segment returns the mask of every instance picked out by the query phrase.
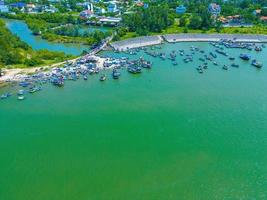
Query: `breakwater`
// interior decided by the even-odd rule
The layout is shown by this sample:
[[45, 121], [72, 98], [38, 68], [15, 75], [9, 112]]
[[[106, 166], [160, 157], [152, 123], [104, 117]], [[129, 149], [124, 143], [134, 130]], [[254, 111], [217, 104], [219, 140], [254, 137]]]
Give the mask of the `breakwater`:
[[120, 51], [124, 51], [128, 49], [137, 48], [141, 47], [154, 45], [161, 44], [163, 40], [161, 37], [162, 36], [143, 36], [145, 37], [141, 37], [133, 38], [116, 42], [111, 43], [110, 45], [116, 50]]
[[233, 39], [237, 42], [265, 42], [263, 43], [267, 42], [267, 35], [246, 34], [245, 34], [169, 34], [161, 36], [168, 42], [216, 42], [221, 40], [222, 39], [229, 40], [233, 40]]

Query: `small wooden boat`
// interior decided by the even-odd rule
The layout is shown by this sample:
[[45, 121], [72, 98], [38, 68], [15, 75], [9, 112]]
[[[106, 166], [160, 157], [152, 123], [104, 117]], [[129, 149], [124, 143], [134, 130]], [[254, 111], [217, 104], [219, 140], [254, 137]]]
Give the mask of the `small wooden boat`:
[[234, 63], [230, 65], [233, 67], [238, 68], [239, 66], [240, 65]]
[[221, 68], [224, 70], [228, 70], [228, 66], [226, 65], [225, 65]]
[[22, 95], [20, 95], [16, 98], [19, 100], [24, 100], [26, 98]]
[[101, 81], [105, 81], [106, 79], [106, 75], [102, 75], [99, 80]]
[[239, 58], [240, 57], [242, 59], [247, 61], [250, 60], [250, 56], [246, 54], [240, 54]]
[[257, 68], [261, 68], [263, 65], [263, 64], [259, 62], [254, 59], [254, 61], [253, 59], [251, 65], [257, 67]]

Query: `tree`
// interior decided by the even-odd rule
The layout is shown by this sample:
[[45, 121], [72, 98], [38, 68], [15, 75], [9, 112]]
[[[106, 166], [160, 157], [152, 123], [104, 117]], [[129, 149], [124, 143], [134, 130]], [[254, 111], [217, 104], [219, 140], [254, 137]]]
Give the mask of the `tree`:
[[179, 26], [182, 27], [186, 26], [186, 18], [183, 16], [182, 16], [179, 21]]
[[197, 29], [201, 28], [202, 21], [201, 17], [195, 14], [191, 17], [189, 25], [189, 28], [195, 29]]

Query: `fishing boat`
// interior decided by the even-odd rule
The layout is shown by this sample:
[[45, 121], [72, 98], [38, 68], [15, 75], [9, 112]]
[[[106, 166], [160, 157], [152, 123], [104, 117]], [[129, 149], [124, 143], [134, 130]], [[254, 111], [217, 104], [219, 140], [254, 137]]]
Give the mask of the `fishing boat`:
[[25, 91], [23, 90], [19, 90], [17, 94], [18, 95], [24, 95]]
[[242, 59], [247, 61], [250, 60], [250, 56], [246, 54], [240, 54], [239, 58], [240, 57]]
[[20, 95], [16, 98], [19, 100], [24, 100], [26, 98], [22, 95]]
[[102, 81], [105, 81], [106, 79], [106, 75], [101, 75], [100, 79], [98, 80]]
[[198, 66], [200, 67], [196, 68], [199, 73], [203, 73], [203, 69], [202, 66]]
[[210, 55], [214, 58], [217, 58], [217, 55], [215, 53], [211, 52], [210, 51]]
[[27, 87], [31, 84], [29, 82], [24, 81], [22, 82], [21, 83], [20, 81], [19, 86], [23, 87]]
[[239, 66], [240, 65], [234, 63], [230, 65], [233, 67], [238, 68]]
[[254, 61], [253, 59], [251, 65], [257, 67], [257, 68], [261, 68], [263, 65], [263, 64], [259, 62], [254, 59]]
[[177, 66], [179, 64], [176, 62], [171, 63], [175, 66]]
[[119, 79], [120, 75], [120, 72], [115, 69], [113, 69], [112, 75], [113, 79]]
[[29, 90], [29, 93], [34, 93], [41, 90], [41, 87], [35, 86], [33, 88], [32, 86]]
[[228, 70], [228, 66], [226, 65], [225, 65], [221, 68], [224, 70]]
[[219, 64], [215, 61], [212, 63], [217, 66]]
[[229, 57], [229, 60], [235, 60], [235, 58], [233, 57]]
[[259, 51], [257, 52], [262, 51], [262, 48], [260, 46], [256, 46], [255, 49], [255, 51]]
[[88, 76], [86, 75], [84, 75], [83, 78], [84, 80], [88, 80]]
[[2, 99], [6, 99], [12, 95], [9, 93], [4, 93], [6, 94], [2, 94], [0, 98]]

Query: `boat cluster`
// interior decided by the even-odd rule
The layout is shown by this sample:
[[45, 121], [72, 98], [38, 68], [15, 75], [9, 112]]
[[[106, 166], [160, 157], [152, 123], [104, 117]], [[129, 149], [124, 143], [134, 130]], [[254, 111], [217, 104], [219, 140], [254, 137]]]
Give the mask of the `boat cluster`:
[[129, 60], [126, 56], [118, 59], [112, 58], [103, 58], [103, 66], [99, 67], [98, 61], [94, 58], [83, 58], [78, 60], [74, 62], [66, 62], [63, 66], [54, 68], [47, 72], [40, 72], [33, 75], [28, 75], [24, 77], [15, 85], [15, 92], [11, 92], [5, 93], [0, 96], [0, 99], [7, 99], [13, 95], [17, 96], [17, 100], [24, 100], [27, 93], [28, 94], [32, 94], [41, 91], [43, 85], [49, 83], [55, 86], [59, 87], [63, 87], [66, 81], [75, 81], [79, 79], [88, 80], [89, 75], [100, 74], [99, 81], [104, 81], [108, 78], [104, 72], [111, 70], [111, 77], [118, 80], [121, 74], [120, 71], [121, 68], [127, 68], [128, 72], [134, 74], [141, 73], [143, 68], [149, 69], [152, 68], [152, 63], [142, 58], [135, 60]]
[[215, 47], [219, 48], [223, 46], [223, 47], [230, 48], [234, 48], [245, 49], [250, 50], [250, 51], [254, 49], [256, 51], [261, 51], [263, 50], [261, 49], [266, 47], [265, 44], [257, 45], [255, 43], [243, 42], [237, 42], [235, 38], [232, 40], [222, 39], [217, 42], [211, 42], [210, 44]]

